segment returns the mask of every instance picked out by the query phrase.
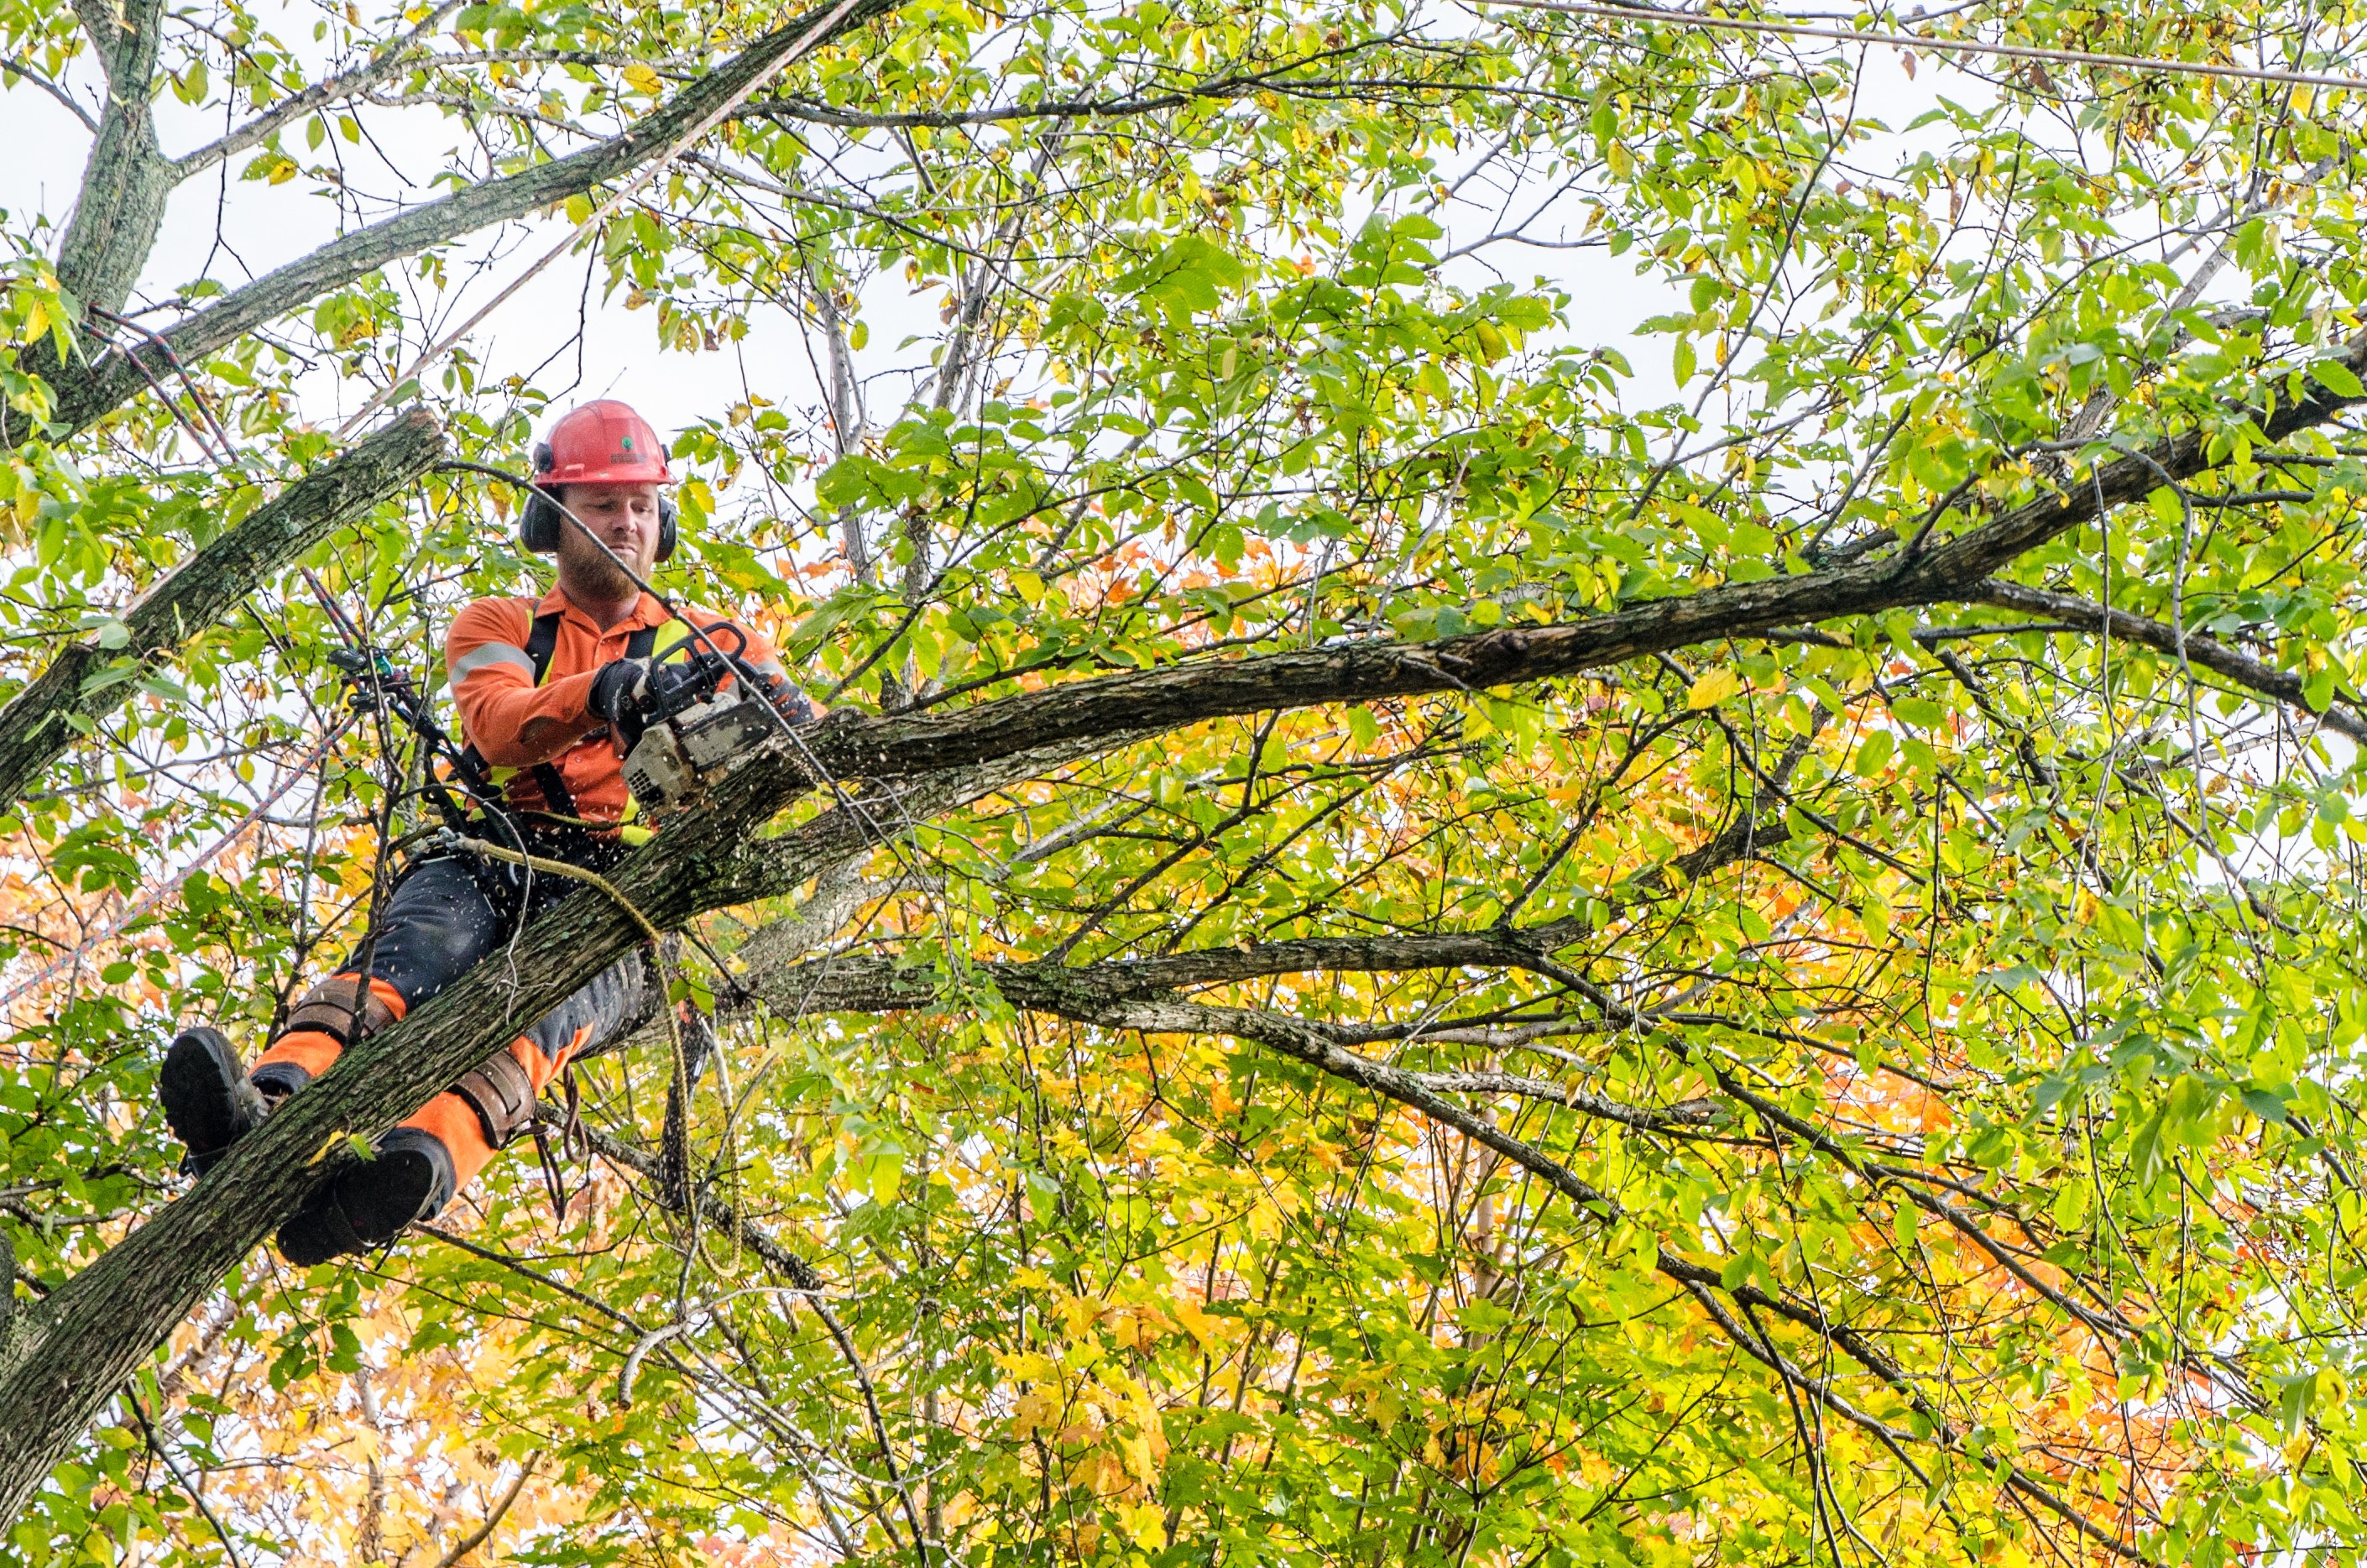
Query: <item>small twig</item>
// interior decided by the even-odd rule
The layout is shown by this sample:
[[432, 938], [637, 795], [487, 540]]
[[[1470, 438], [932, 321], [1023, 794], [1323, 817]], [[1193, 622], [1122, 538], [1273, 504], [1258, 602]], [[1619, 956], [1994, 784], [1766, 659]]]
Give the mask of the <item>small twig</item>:
[[126, 1397], [150, 1449], [188, 1496], [214, 1531], [233, 1568], [243, 1568], [243, 1564], [236, 1551], [225, 1528], [205, 1499], [200, 1491], [183, 1472], [164, 1447], [136, 1393], [126, 1388]]
[[454, 1568], [462, 1559], [483, 1544], [491, 1536], [515, 1501], [542, 1457], [537, 1454], [528, 1456], [522, 1465], [520, 1472], [493, 1507], [482, 1525], [457, 1544], [438, 1560], [436, 1568]]

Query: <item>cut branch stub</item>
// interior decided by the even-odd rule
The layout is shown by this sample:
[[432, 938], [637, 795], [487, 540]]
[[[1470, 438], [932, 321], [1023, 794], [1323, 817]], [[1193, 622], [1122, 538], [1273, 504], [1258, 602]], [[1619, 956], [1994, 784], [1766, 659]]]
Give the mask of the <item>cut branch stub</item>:
[[270, 577], [346, 522], [428, 472], [445, 450], [444, 433], [430, 414], [414, 410], [399, 417], [348, 450], [318, 467], [197, 551], [153, 586], [122, 616], [126, 642], [111, 651], [86, 641], [71, 644], [0, 712], [0, 808], [13, 806], [29, 785], [77, 739], [78, 728], [120, 707], [140, 678], [173, 657], [197, 634], [216, 622]]

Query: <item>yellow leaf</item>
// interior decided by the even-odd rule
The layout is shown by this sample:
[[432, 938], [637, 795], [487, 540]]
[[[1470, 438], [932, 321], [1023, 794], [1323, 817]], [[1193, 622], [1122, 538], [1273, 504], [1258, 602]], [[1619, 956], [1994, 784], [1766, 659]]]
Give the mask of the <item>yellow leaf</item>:
[[1199, 1303], [1186, 1297], [1180, 1296], [1169, 1303], [1169, 1310], [1188, 1333], [1204, 1346], [1211, 1345], [1220, 1331], [1218, 1322], [1205, 1312]]
[[1742, 685], [1739, 674], [1732, 668], [1721, 666], [1705, 672], [1693, 682], [1687, 698], [1687, 709], [1697, 710], [1712, 708], [1738, 692]]
[[1014, 1403], [1012, 1419], [1014, 1429], [1022, 1435], [1052, 1426], [1059, 1417], [1060, 1403], [1056, 1392], [1040, 1386], [1021, 1396]]
[[1063, 1320], [1067, 1338], [1072, 1341], [1082, 1339], [1097, 1321], [1105, 1309], [1104, 1302], [1089, 1296], [1072, 1296], [1059, 1303], [1057, 1308]]
[[659, 85], [659, 79], [653, 70], [646, 64], [636, 62], [625, 67], [623, 74], [627, 82], [638, 90], [648, 93], [657, 92]]
[[1161, 1551], [1166, 1546], [1163, 1512], [1155, 1503], [1137, 1506], [1118, 1505], [1114, 1510], [1127, 1537], [1144, 1551]]

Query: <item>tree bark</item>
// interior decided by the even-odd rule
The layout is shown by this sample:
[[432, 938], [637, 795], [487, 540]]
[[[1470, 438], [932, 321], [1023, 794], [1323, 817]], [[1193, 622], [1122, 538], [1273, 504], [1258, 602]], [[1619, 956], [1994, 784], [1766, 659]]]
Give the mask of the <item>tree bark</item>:
[[2110, 637], [2139, 643], [2213, 672], [2274, 700], [2310, 712], [2324, 724], [2357, 743], [2367, 744], [2367, 715], [2356, 695], [2339, 689], [2322, 710], [2311, 705], [2304, 679], [2200, 631], [2180, 629], [2078, 597], [1992, 578], [1974, 596], [1989, 606], [2039, 615], [2075, 626], [2092, 627]]
[[28, 786], [99, 718], [120, 706], [140, 678], [176, 655], [187, 642], [261, 586], [272, 573], [301, 555], [337, 528], [426, 472], [446, 449], [443, 432], [430, 415], [415, 410], [395, 419], [345, 452], [328, 460], [195, 552], [141, 597], [121, 618], [129, 641], [111, 650], [91, 642], [73, 642], [0, 712], [0, 810], [16, 804]]
[[151, 99], [162, 31], [162, 0], [132, 0], [110, 24], [108, 39], [100, 42], [108, 81], [108, 98], [74, 212], [60, 249], [57, 270], [60, 285], [79, 304], [119, 312], [126, 304], [156, 240], [174, 182], [173, 170], [159, 151]]

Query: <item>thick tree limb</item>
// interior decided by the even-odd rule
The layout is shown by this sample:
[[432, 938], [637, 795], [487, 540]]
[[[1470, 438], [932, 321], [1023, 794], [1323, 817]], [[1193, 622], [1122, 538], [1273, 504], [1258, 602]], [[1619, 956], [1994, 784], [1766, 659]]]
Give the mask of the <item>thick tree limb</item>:
[[[1364, 937], [1313, 937], [1228, 948], [1199, 949], [1153, 959], [1116, 960], [1075, 968], [1049, 962], [981, 965], [977, 972], [1018, 1003], [1021, 997], [1073, 998], [1078, 1005], [1169, 995], [1183, 987], [1224, 984], [1293, 973], [1393, 971], [1456, 967], [1528, 968], [1540, 958], [1589, 934], [1585, 923], [1570, 920], [1522, 928]], [[943, 976], [874, 956], [847, 956], [784, 968], [752, 981], [806, 999], [802, 1011], [887, 1011], [927, 1005], [943, 994]]]
[[[222, 297], [161, 334], [166, 348], [149, 342], [85, 365], [60, 366], [42, 350], [28, 354], [28, 365], [50, 382], [54, 395], [53, 420], [69, 431], [84, 428], [148, 384], [140, 363], [157, 378], [170, 373], [172, 356], [189, 363], [325, 293], [389, 264], [472, 232], [521, 217], [583, 193], [637, 167], [693, 127], [778, 59], [803, 45], [816, 21], [810, 12], [765, 35], [620, 134], [577, 153], [474, 185], [352, 233]], [[895, 9], [900, 0], [860, 0], [825, 36], [848, 33]]]
[[[1102, 1027], [1161, 1034], [1212, 1035], [1253, 1040], [1358, 1085], [1433, 1112], [1467, 1118], [1469, 1113], [1439, 1098], [1448, 1093], [1501, 1093], [1553, 1101], [1591, 1117], [1647, 1131], [1702, 1123], [1708, 1112], [1698, 1103], [1665, 1108], [1630, 1106], [1571, 1085], [1505, 1074], [1422, 1073], [1389, 1066], [1348, 1049], [1338, 1028], [1272, 1010], [1203, 1004], [1141, 985], [1138, 964], [1118, 963], [1076, 968], [1042, 963], [981, 965], [970, 972], [1016, 1007]], [[841, 1009], [882, 1012], [931, 1006], [946, 995], [942, 973], [868, 958], [827, 960], [757, 972], [746, 982], [776, 1012], [787, 1017]], [[1247, 950], [1210, 949], [1174, 960], [1150, 960], [1170, 973], [1190, 973], [1194, 959], [1211, 960], [1198, 980], [1221, 971], [1228, 980], [1327, 967], [1371, 970], [1507, 963], [1511, 942], [1495, 941], [1481, 957], [1469, 956], [1470, 938], [1452, 936], [1402, 938], [1397, 946], [1353, 940], [1271, 944]], [[1328, 967], [1307, 960], [1328, 949], [1346, 960]], [[1238, 970], [1224, 960], [1248, 960]]]
[[121, 618], [129, 641], [112, 651], [87, 642], [71, 644], [0, 712], [0, 809], [14, 804], [44, 770], [98, 718], [119, 706], [142, 677], [261, 586], [274, 571], [300, 556], [343, 524], [425, 474], [444, 453], [444, 435], [431, 415], [416, 410], [398, 418], [341, 455], [329, 460], [199, 550], [145, 593]]
[[[923, 713], [868, 719], [835, 715], [809, 744], [833, 774], [880, 778], [978, 762], [1020, 749], [1126, 728], [1178, 728], [1207, 720], [1334, 701], [1360, 701], [1494, 687], [1560, 677], [1691, 645], [1746, 638], [1807, 622], [1914, 606], [1982, 599], [1987, 579], [2023, 553], [2097, 517], [2100, 507], [2137, 500], [2169, 479], [2179, 480], [2211, 470], [2203, 436], [2191, 431], [2160, 440], [2142, 453], [2103, 463], [2089, 480], [2032, 500], [1943, 542], [1875, 560], [1750, 583], [1729, 583], [1571, 621], [1416, 643], [1380, 640], [1221, 662], [1195, 663], [1053, 685], [942, 716]], [[2367, 396], [2345, 397], [2319, 385], [2303, 399], [2254, 420], [2271, 439], [2323, 421]], [[2343, 356], [2354, 370], [2367, 368], [2367, 342]]]
[[[2278, 702], [2303, 710], [2326, 726], [2356, 742], [2367, 743], [2367, 720], [2348, 695], [2321, 710], [2310, 705], [2302, 679], [2207, 635], [2190, 631], [2183, 637], [2182, 654], [2189, 662]], [[2182, 653], [2177, 628], [2147, 618], [2109, 608], [2079, 597], [1991, 578], [1982, 585], [1978, 598], [1988, 605], [2046, 616], [2078, 626], [2093, 626], [2109, 636], [2142, 644], [2176, 658]]]
[[81, 303], [117, 312], [125, 305], [157, 237], [173, 182], [171, 166], [159, 152], [150, 91], [161, 41], [163, 0], [129, 0], [103, 23], [109, 29], [101, 45], [107, 66], [108, 94], [72, 219], [60, 248], [57, 273], [61, 287]]

